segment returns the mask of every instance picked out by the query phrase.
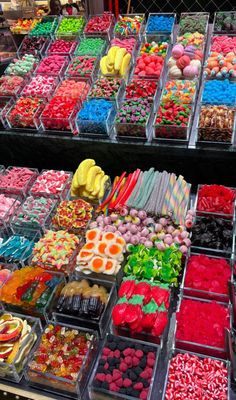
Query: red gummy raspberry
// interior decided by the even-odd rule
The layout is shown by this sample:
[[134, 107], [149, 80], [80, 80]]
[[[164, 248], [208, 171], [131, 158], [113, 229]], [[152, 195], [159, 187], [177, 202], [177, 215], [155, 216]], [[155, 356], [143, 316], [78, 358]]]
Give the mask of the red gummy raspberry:
[[128, 387], [132, 385], [132, 383], [131, 379], [127, 378], [125, 380], [124, 378], [123, 385], [124, 387]]

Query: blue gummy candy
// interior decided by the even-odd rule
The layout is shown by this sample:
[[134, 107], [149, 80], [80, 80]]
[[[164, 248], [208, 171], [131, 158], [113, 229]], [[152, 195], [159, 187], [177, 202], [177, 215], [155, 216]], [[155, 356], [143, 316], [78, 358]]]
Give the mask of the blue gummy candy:
[[162, 16], [154, 15], [150, 15], [149, 17], [148, 24], [146, 29], [146, 33], [159, 32], [171, 32], [174, 22], [174, 17]]
[[227, 79], [223, 79], [225, 80], [214, 80], [206, 81], [204, 88], [202, 99], [202, 104], [223, 105], [234, 106], [236, 102], [236, 83], [232, 82]]
[[92, 99], [85, 102], [80, 110], [77, 115], [77, 119], [80, 133], [90, 133], [107, 134], [107, 119], [110, 114], [110, 111], [113, 110], [114, 112], [114, 104], [108, 100], [102, 99]]

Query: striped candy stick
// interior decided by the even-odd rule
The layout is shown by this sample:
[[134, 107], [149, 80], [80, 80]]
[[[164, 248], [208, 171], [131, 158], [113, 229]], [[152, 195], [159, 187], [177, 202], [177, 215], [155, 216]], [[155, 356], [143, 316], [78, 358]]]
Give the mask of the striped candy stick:
[[171, 206], [170, 202], [171, 194], [173, 190], [176, 180], [176, 176], [173, 172], [170, 177], [169, 183], [167, 189], [163, 206], [161, 213], [163, 215], [167, 215], [170, 210], [171, 210]]

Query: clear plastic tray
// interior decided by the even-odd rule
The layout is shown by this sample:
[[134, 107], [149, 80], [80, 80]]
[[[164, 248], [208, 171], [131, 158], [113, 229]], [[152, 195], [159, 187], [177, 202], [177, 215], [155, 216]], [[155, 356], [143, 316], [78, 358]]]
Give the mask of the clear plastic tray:
[[63, 89], [63, 85], [68, 81], [80, 82], [84, 82], [85, 86], [83, 90], [84, 91], [78, 91], [76, 88], [75, 92], [73, 92], [73, 88], [70, 92], [70, 97], [78, 99], [78, 101], [82, 103], [82, 101], [86, 100], [88, 93], [90, 89], [90, 80], [86, 78], [80, 77], [67, 77], [61, 82], [60, 82], [54, 94], [54, 96], [63, 95], [63, 93], [65, 93]]
[[[108, 137], [112, 128], [116, 112], [115, 105], [113, 105], [113, 106], [109, 111], [107, 116], [105, 120], [101, 121], [85, 120], [80, 119], [79, 114], [78, 112], [76, 120], [77, 129], [79, 133], [79, 136], [84, 136], [96, 138], [104, 138]], [[99, 100], [96, 97], [95, 100]]]
[[13, 104], [13, 100], [9, 98], [11, 97], [5, 98], [1, 98], [0, 96], [0, 127], [6, 129], [9, 127], [6, 119], [6, 115], [9, 109]]
[[[115, 22], [115, 18], [113, 14], [110, 15], [112, 16], [110, 24], [107, 30], [105, 31], [89, 31], [88, 33], [87, 29], [88, 23], [86, 25], [84, 29], [84, 36], [87, 37], [93, 37], [91, 36], [98, 37], [107, 37], [110, 42], [113, 32], [113, 30]], [[92, 15], [93, 14], [89, 15], [88, 22], [89, 22], [95, 17], [99, 16], [103, 16], [103, 14], [98, 14]]]
[[[188, 270], [188, 263], [191, 256], [200, 256], [200, 254], [195, 254], [197, 253], [190, 252], [190, 253], [186, 260], [183, 278], [180, 289], [183, 294], [183, 296], [187, 296], [202, 299], [210, 300], [214, 300], [223, 303], [228, 303], [229, 301], [229, 294], [223, 294], [219, 293], [190, 287], [186, 285], [186, 277]], [[233, 263], [231, 259], [232, 258], [224, 258], [228, 263], [230, 265], [231, 275], [230, 281], [232, 282], [233, 280]], [[213, 257], [209, 257], [209, 254], [208, 256], [209, 258], [220, 259], [222, 259], [222, 257], [215, 256]]]
[[[236, 128], [236, 114], [235, 110], [231, 107], [227, 107], [228, 109], [232, 108], [232, 109], [234, 113], [234, 120], [232, 130], [232, 132], [229, 127], [229, 129], [209, 127], [203, 128], [205, 127], [200, 127], [200, 117], [201, 111], [204, 106], [206, 108], [215, 107], [212, 105], [207, 106], [206, 104], [202, 104], [200, 107], [199, 113], [197, 121], [197, 144], [205, 146], [213, 146], [211, 145], [223, 147], [224, 146], [231, 146], [234, 144]], [[203, 136], [201, 135], [207, 135], [207, 139], [205, 141]], [[223, 137], [225, 137], [225, 140], [223, 140]]]
[[[126, 14], [118, 15], [117, 21], [115, 26], [114, 29], [114, 36], [117, 37], [137, 37], [140, 41], [145, 29], [145, 23], [146, 25], [145, 18], [145, 14], [141, 13], [137, 13], [135, 14]], [[122, 17], [126, 17], [135, 18], [133, 17], [138, 16], [143, 18], [141, 23], [139, 31], [136, 33], [131, 33], [125, 34], [127, 33], [122, 34], [117, 32], [115, 32], [116, 26], [118, 23], [122, 18]]]
[[29, 98], [30, 97], [25, 97], [25, 98], [21, 96], [17, 100], [10, 104], [9, 105], [10, 108], [8, 108], [5, 115], [5, 119], [7, 124], [8, 129], [24, 131], [28, 131], [36, 133], [40, 130], [40, 122], [39, 117], [42, 111], [44, 104], [43, 106], [43, 101], [41, 102], [35, 110], [34, 114], [29, 117], [31, 118], [26, 121], [23, 116], [19, 119], [15, 119], [14, 114], [13, 112], [13, 115], [14, 119], [12, 119], [11, 113], [12, 113], [15, 107], [18, 100]]
[[[18, 207], [11, 219], [10, 225], [13, 232], [13, 233], [17, 233], [18, 230], [24, 228], [32, 230], [38, 230], [43, 232], [49, 228], [51, 224], [51, 220], [57, 206], [58, 202], [56, 199], [52, 199], [53, 201], [52, 205], [50, 207], [49, 211], [46, 213], [41, 213], [40, 222], [39, 224], [38, 218], [34, 221], [30, 220], [31, 216], [32, 216], [33, 211], [32, 209], [30, 213], [25, 207], [23, 202], [22, 205]], [[21, 220], [18, 219], [20, 214], [24, 215], [25, 220], [19, 219]]]
[[[54, 80], [51, 84], [48, 83], [47, 85], [48, 89], [47, 93], [43, 93], [40, 89], [36, 92], [34, 88], [32, 91], [31, 87], [32, 83], [32, 79], [34, 83], [36, 81], [38, 76], [40, 77], [44, 77], [41, 74], [36, 76], [31, 77], [29, 81], [25, 83], [25, 85], [21, 93], [21, 96], [29, 97], [30, 96], [44, 99], [46, 101], [50, 101], [50, 100], [54, 94], [54, 92], [58, 86], [59, 80], [56, 76], [45, 76]], [[31, 91], [27, 94], [26, 90], [30, 90], [31, 88]]]
[[[104, 388], [98, 388], [94, 386], [93, 382], [95, 378], [99, 364], [99, 362], [102, 356], [102, 351], [106, 344], [108, 339], [117, 338], [117, 336], [108, 333], [103, 343], [100, 351], [90, 379], [88, 388], [90, 397], [91, 400], [108, 400], [112, 399], [119, 400], [135, 400], [138, 398], [131, 396], [125, 395], [121, 393], [103, 389]], [[156, 359], [155, 364], [153, 368], [153, 372], [148, 393], [147, 400], [150, 400], [152, 395], [154, 380], [154, 378], [156, 375], [157, 366], [160, 354], [160, 347], [156, 345], [133, 339], [121, 337], [119, 338], [127, 343], [127, 347], [136, 345], [145, 346], [146, 349], [151, 349], [149, 350], [156, 353]]]
[[21, 203], [21, 198], [15, 194], [11, 193], [3, 193], [1, 194], [5, 196], [5, 198], [11, 198], [13, 202], [12, 204], [4, 214], [2, 217], [0, 215], [0, 227], [4, 229], [7, 229], [10, 224], [11, 219], [19, 207]]
[[[18, 49], [17, 53], [19, 57], [21, 57], [26, 54], [32, 54], [35, 56], [42, 58], [44, 55], [49, 42], [49, 39], [45, 37], [43, 37], [44, 41], [39, 49], [38, 49], [34, 51], [27, 52], [27, 50], [25, 51], [22, 49], [27, 41], [28, 37], [29, 36], [25, 36], [21, 44]], [[33, 36], [30, 38], [34, 38]]]
[[[55, 286], [50, 294], [46, 304], [42, 307], [35, 307], [34, 305], [30, 304], [26, 301], [21, 305], [14, 304], [6, 302], [1, 300], [1, 295], [0, 293], [0, 297], [1, 305], [2, 303], [4, 309], [9, 312], [16, 312], [21, 313], [46, 320], [47, 320], [47, 310], [48, 306], [51, 302], [53, 297], [58, 295], [62, 289], [65, 283], [65, 279], [63, 274], [59, 272], [49, 271], [48, 271], [53, 277], [58, 279], [58, 284]], [[0, 292], [1, 294], [1, 290], [0, 288]]]
[[[75, 73], [71, 73], [70, 70], [70, 68], [73, 64], [75, 59], [81, 56], [75, 56], [77, 57], [73, 57], [68, 66], [65, 72], [66, 77], [75, 78], [75, 77], [91, 79], [89, 80], [93, 81], [97, 75], [98, 70], [99, 66], [99, 58], [97, 58], [94, 62], [93, 67], [91, 71], [85, 74], [79, 72], [79, 70], [78, 69]], [[91, 58], [95, 58], [97, 57], [82, 56], [80, 57]]]
[[218, 12], [215, 12], [214, 14], [213, 31], [215, 33], [222, 33], [226, 34], [231, 33], [236, 33], [236, 27], [235, 23], [233, 28], [233, 26], [230, 27], [233, 29], [225, 30], [223, 28], [219, 28], [219, 30], [217, 26], [217, 21], [218, 21], [221, 14], [224, 14], [226, 18], [227, 17], [232, 17], [230, 16], [234, 15], [234, 20], [236, 20], [236, 18], [235, 11], [223, 11]]
[[0, 255], [0, 262], [7, 263], [8, 265], [8, 263], [19, 266], [24, 266], [29, 265], [29, 261], [32, 254], [32, 249], [35, 243], [38, 241], [40, 237], [40, 233], [37, 231], [27, 229], [23, 228], [18, 230], [17, 234], [13, 235], [13, 233], [8, 229], [1, 229], [0, 232], [0, 242], [8, 240], [11, 236], [17, 236], [24, 237], [29, 240], [29, 242], [24, 251], [22, 251], [20, 256], [18, 258], [18, 255], [15, 256], [11, 254], [9, 255]]
[[[69, 15], [67, 16], [62, 16], [58, 25], [57, 29], [55, 33], [55, 37], [58, 38], [67, 37], [72, 39], [77, 37], [82, 34], [86, 23], [86, 20], [84, 16], [82, 15]], [[64, 20], [71, 20], [74, 19], [82, 19], [83, 21], [83, 27], [75, 32], [75, 31], [66, 31], [59, 32], [60, 27]]]
[[[46, 55], [52, 55], [56, 54], [66, 56], [70, 56], [71, 59], [72, 55], [74, 52], [77, 45], [77, 41], [72, 38], [65, 36], [61, 36], [59, 37], [51, 40], [48, 45], [46, 49]], [[71, 42], [71, 46], [69, 50], [70, 51], [65, 52], [61, 51], [52, 51], [51, 47], [52, 45], [61, 40], [62, 40], [65, 42]]]
[[16, 77], [14, 76], [2, 75], [0, 79], [0, 97], [3, 98], [13, 97], [15, 98], [19, 95], [25, 84], [25, 79], [24, 81], [23, 77], [17, 77], [22, 80], [21, 84], [19, 81], [19, 85], [13, 88], [12, 89], [12, 90], [6, 93], [2, 92], [2, 82], [4, 85], [4, 81], [10, 81], [15, 79]]
[[[115, 102], [118, 108], [123, 98], [125, 89], [125, 84], [124, 80], [121, 79], [120, 81], [120, 85], [118, 90], [115, 94], [114, 97], [102, 96], [93, 96], [92, 93], [93, 90], [96, 89], [97, 85], [101, 79], [97, 79], [93, 84], [88, 94], [88, 99], [101, 99], [101, 98], [109, 100]], [[114, 80], [111, 78], [102, 78], [108, 80]]]
[[[206, 185], [199, 184], [197, 187], [197, 193], [194, 207], [197, 215], [200, 216], [213, 216], [222, 218], [235, 220], [235, 209], [236, 197], [232, 204], [232, 213], [228, 214], [217, 212], [200, 211], [197, 207], [198, 203], [198, 199], [199, 191], [203, 186], [207, 186], [210, 187], [211, 185], [204, 184]], [[232, 187], [228, 188], [232, 190], [235, 192], [235, 197], [236, 195], [236, 188], [230, 188]]]
[[[195, 342], [187, 341], [179, 339], [177, 339], [176, 335], [178, 327], [178, 322], [176, 317], [175, 331], [174, 336], [175, 334], [175, 344], [176, 348], [181, 349], [186, 351], [195, 352], [209, 356], [218, 357], [224, 359], [228, 358], [227, 357], [227, 353], [226, 344], [225, 344], [224, 348], [219, 348], [212, 346]], [[213, 300], [195, 298], [186, 296], [181, 296], [177, 308], [177, 313], [181, 307], [181, 303], [183, 299], [193, 300], [204, 303], [208, 303], [212, 301]], [[230, 304], [218, 302], [216, 303], [220, 304], [225, 307], [228, 311], [230, 319], [230, 330], [232, 326], [232, 321], [231, 308]]]
[[[74, 52], [74, 55], [77, 56], [82, 56], [86, 55], [94, 57], [98, 57], [103, 55], [105, 53], [107, 46], [107, 41], [105, 38], [101, 37], [99, 38], [99, 37], [95, 35], [95, 37], [90, 36], [86, 37], [81, 37], [78, 42], [78, 44]], [[95, 52], [93, 52], [92, 48], [90, 52], [86, 52], [86, 54], [80, 50], [80, 45], [84, 42], [82, 41], [86, 41], [86, 39], [92, 40], [94, 39], [98, 39], [98, 38], [102, 40], [103, 40], [103, 45], [102, 45], [100, 50], [99, 53]]]
[[10, 31], [7, 29], [1, 29], [0, 38], [0, 62], [3, 63], [8, 63], [16, 56], [17, 52], [17, 48], [12, 35]]
[[34, 74], [39, 75], [46, 75], [58, 77], [60, 79], [64, 78], [65, 72], [69, 62], [69, 58], [66, 56], [62, 56], [62, 55], [60, 56], [65, 58], [65, 59], [62, 63], [59, 71], [57, 72], [44, 72], [40, 71], [41, 66], [45, 61], [48, 57], [51, 57], [55, 55], [48, 55], [42, 59], [35, 71]]
[[[28, 362], [30, 352], [39, 338], [41, 334], [42, 330], [41, 324], [39, 319], [28, 316], [23, 315], [14, 313], [12, 316], [18, 318], [20, 318], [27, 321], [27, 322], [31, 327], [31, 331], [25, 337], [22, 342], [20, 352], [19, 349], [12, 363], [8, 364], [5, 362], [0, 362], [0, 378], [6, 380], [13, 382], [19, 383], [23, 375], [25, 367]], [[25, 349], [24, 359], [18, 361], [17, 359], [21, 353], [20, 354], [22, 348], [26, 348]], [[1, 315], [6, 312], [2, 311], [0, 313]]]
[[[170, 40], [172, 44], [173, 42], [173, 37], [174, 29], [176, 21], [176, 13], [149, 13], [147, 21], [145, 30], [145, 34], [146, 38], [151, 40], [151, 41], [155, 40], [157, 36], [162, 35], [170, 36]], [[174, 19], [171, 30], [167, 31], [160, 30], [150, 31], [148, 30], [148, 26], [150, 22], [151, 17], [153, 17], [154, 16], [166, 18], [173, 17]]]
[[[28, 167], [26, 168], [33, 172], [32, 175], [26, 183], [24, 187], [22, 187], [22, 189], [11, 187], [10, 188], [6, 187], [2, 187], [0, 183], [0, 192], [3, 193], [19, 195], [19, 196], [24, 197], [28, 194], [30, 188], [36, 179], [39, 174], [38, 170], [35, 168], [28, 168]], [[7, 175], [10, 170], [17, 168], [21, 169], [21, 167], [9, 166], [6, 170], [2, 171], [1, 172], [2, 175]]]
[[[88, 280], [91, 286], [95, 284], [106, 288], [109, 295], [106, 303], [102, 312], [98, 318], [92, 318], [85, 314], [80, 315], [72, 312], [68, 310], [66, 314], [65, 311], [59, 311], [57, 308], [58, 301], [60, 296], [60, 291], [55, 292], [51, 301], [48, 305], [47, 313], [48, 317], [48, 321], [52, 320], [58, 323], [68, 323], [76, 326], [80, 326], [98, 331], [102, 338], [107, 330], [110, 319], [111, 312], [114, 305], [116, 301], [116, 287], [114, 282], [104, 281], [97, 279], [88, 277]], [[69, 282], [80, 281], [86, 278], [80, 274], [74, 274], [69, 277]]]
[[59, 118], [54, 117], [54, 118], [46, 116], [43, 115], [44, 110], [40, 116], [40, 121], [42, 129], [42, 130], [48, 134], [52, 134], [54, 135], [56, 134], [60, 136], [63, 135], [67, 135], [71, 136], [71, 135], [76, 133], [76, 128], [75, 119], [80, 106], [78, 102], [67, 118], [63, 118], [59, 117]]
[[[167, 386], [168, 382], [169, 370], [171, 359], [175, 356], [180, 353], [184, 354], [187, 352], [173, 347], [168, 355], [168, 362], [167, 369], [164, 386], [162, 393], [162, 400], [165, 400], [166, 398], [166, 394]], [[212, 357], [211, 356], [212, 359], [222, 361], [225, 363], [225, 367], [227, 368], [228, 372], [228, 392], [227, 399], [225, 400], [230, 400], [231, 396], [230, 398], [230, 364], [229, 362], [218, 358]], [[206, 356], [202, 354], [197, 353], [188, 351], [188, 355], [189, 354], [193, 356], [196, 356], [200, 358], [206, 358]], [[184, 378], [184, 373], [183, 376]], [[190, 378], [191, 380], [191, 375]]]
[[98, 342], [98, 338], [96, 332], [86, 329], [70, 325], [62, 324], [53, 324], [63, 327], [81, 332], [87, 333], [92, 336], [91, 342], [86, 355], [83, 361], [78, 377], [75, 381], [57, 376], [53, 374], [48, 373], [40, 372], [30, 367], [30, 362], [32, 362], [34, 358], [34, 352], [37, 351], [37, 348], [32, 351], [30, 355], [28, 365], [25, 371], [25, 377], [29, 384], [29, 385], [37, 388], [42, 390], [46, 390], [54, 393], [63, 396], [63, 395], [82, 400], [84, 398], [83, 395], [86, 388], [88, 382], [88, 378], [93, 367], [97, 351]]
[[[206, 23], [204, 23], [205, 27], [204, 28], [200, 33], [206, 35], [208, 31], [209, 18], [210, 14], [206, 12], [185, 12], [180, 14], [180, 22], [182, 18], [189, 16], [196, 16], [198, 20], [202, 20]], [[185, 29], [181, 29], [179, 24], [179, 31], [178, 33], [182, 35], [182, 34], [186, 33], [186, 31]], [[197, 30], [194, 26], [193, 30], [191, 30], [191, 33], [193, 33]]]
[[80, 270], [78, 265], [77, 263], [76, 272], [78, 273], [85, 279], [98, 279], [102, 281], [116, 282], [117, 289], [120, 285], [123, 277], [123, 267], [121, 264], [121, 267], [116, 275], [111, 275], [100, 273], [92, 272], [89, 274], [84, 273], [83, 270]]
[[[73, 173], [69, 171], [62, 171], [69, 175], [67, 179], [64, 183], [61, 189], [61, 190], [54, 194], [55, 193], [52, 193], [44, 191], [39, 191], [35, 192], [34, 189], [34, 185], [31, 188], [29, 194], [36, 197], [48, 197], [57, 198], [61, 200], [64, 200], [67, 196], [70, 188], [73, 175]], [[42, 170], [39, 176], [40, 177], [45, 172], [50, 170], [45, 169], [43, 170]], [[53, 170], [53, 171], [60, 172], [60, 171]], [[34, 184], [37, 182], [37, 180], [36, 180]]]
[[[38, 18], [38, 24], [37, 24], [35, 25], [33, 29], [30, 30], [29, 35], [30, 36], [41, 36], [52, 37], [57, 27], [59, 21], [59, 17], [57, 16], [46, 16]], [[38, 34], [35, 35], [35, 27], [39, 24], [41, 23], [45, 23], [46, 22], [52, 22], [51, 28], [49, 32], [46, 33], [46, 34], [42, 32], [40, 35]]]

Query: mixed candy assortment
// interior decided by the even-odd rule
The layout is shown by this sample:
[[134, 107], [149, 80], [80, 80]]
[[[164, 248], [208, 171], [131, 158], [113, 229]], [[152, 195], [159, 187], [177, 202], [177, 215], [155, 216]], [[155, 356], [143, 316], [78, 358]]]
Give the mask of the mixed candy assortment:
[[[72, 179], [71, 172], [47, 170], [38, 175], [38, 170], [12, 167], [0, 172], [0, 285], [0, 301], [10, 312], [16, 307], [50, 321], [47, 306], [54, 300], [52, 310], [59, 320], [67, 315], [76, 321], [86, 321], [83, 326], [111, 319], [113, 332], [123, 336], [132, 335], [132, 340], [108, 334], [90, 383], [92, 392], [116, 394], [144, 400], [149, 399], [159, 350], [147, 341], [160, 342], [161, 336], [168, 335], [169, 321], [176, 305], [176, 287], [181, 284], [180, 304], [176, 316], [175, 344], [186, 350], [214, 356], [216, 350], [226, 359], [225, 328], [231, 329], [228, 287], [232, 277], [232, 267], [227, 258], [233, 251], [234, 237], [235, 190], [221, 185], [200, 185], [194, 210], [190, 210], [190, 186], [181, 175], [153, 170], [126, 172], [116, 177], [110, 188], [110, 178], [94, 160], [88, 158], [80, 163]], [[150, 14], [143, 39], [145, 16], [138, 14], [119, 16], [116, 23], [111, 12], [96, 16], [91, 16], [86, 24], [84, 17], [44, 17], [35, 23], [30, 33], [24, 40], [18, 53], [20, 57], [9, 65], [0, 81], [0, 96], [16, 97], [6, 115], [9, 127], [38, 129], [91, 134], [109, 134], [114, 125], [117, 137], [151, 138], [151, 128], [154, 138], [188, 140], [192, 122], [199, 79], [203, 63], [209, 14], [181, 14], [177, 37], [170, 58], [165, 61], [169, 44], [173, 41], [175, 14]], [[235, 76], [235, 38], [225, 32], [234, 32], [235, 13], [216, 13], [213, 32], [225, 33], [212, 35], [210, 52], [204, 68], [204, 80], [198, 126], [198, 141], [217, 141], [231, 145], [234, 136], [236, 91]], [[88, 378], [96, 349], [94, 333], [81, 329], [58, 324], [47, 325], [37, 349], [32, 355], [27, 374], [30, 380], [57, 390], [82, 394], [84, 387], [83, 372]], [[209, 399], [227, 399], [227, 371], [223, 362], [182, 352], [170, 360], [165, 399], [191, 397], [193, 387], [199, 399], [207, 391]], [[22, 365], [37, 337], [25, 317], [5, 314], [0, 319], [0, 362]], [[110, 287], [117, 284], [118, 302]], [[165, 63], [168, 67], [168, 78], [163, 82]], [[55, 274], [54, 270], [63, 272], [69, 279], [65, 282], [62, 274]], [[92, 273], [96, 278], [84, 279], [84, 275]], [[188, 253], [191, 244], [198, 254]], [[146, 343], [134, 341], [138, 334]], [[28, 29], [27, 24], [19, 21], [19, 27]], [[154, 33], [164, 33], [163, 38], [153, 37]], [[99, 328], [102, 338], [106, 331]], [[158, 96], [163, 87], [159, 103]], [[77, 38], [84, 31], [84, 37]]]

